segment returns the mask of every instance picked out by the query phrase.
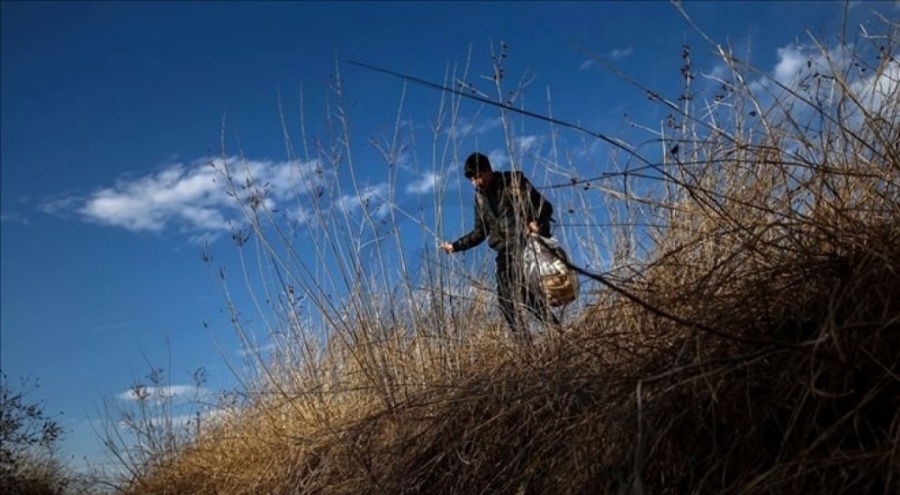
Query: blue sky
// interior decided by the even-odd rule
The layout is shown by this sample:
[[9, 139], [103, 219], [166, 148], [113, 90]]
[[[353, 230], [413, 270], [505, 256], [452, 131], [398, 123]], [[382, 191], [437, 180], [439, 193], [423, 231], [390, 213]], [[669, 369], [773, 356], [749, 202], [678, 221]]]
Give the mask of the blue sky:
[[[173, 391], [190, 384], [193, 370], [205, 367], [210, 391], [234, 386], [235, 379], [222, 359], [240, 354], [215, 280], [200, 258], [200, 240], [208, 239], [219, 264], [235, 263], [226, 222], [236, 217], [205, 163], [220, 154], [221, 126], [225, 115], [230, 157], [240, 152], [273, 186], [273, 201], [286, 201], [291, 191], [283, 178], [288, 157], [277, 104], [280, 94], [289, 131], [298, 136], [301, 86], [306, 130], [312, 135], [325, 130], [329, 78], [338, 62], [351, 115], [357, 180], [382, 193], [388, 177], [368, 137], [390, 135], [403, 96], [401, 119], [417, 131], [408, 151], [417, 166], [404, 166], [395, 178], [400, 204], [432, 193], [435, 182], [464, 193], [450, 214], [445, 238], [461, 234], [471, 207], [468, 185], [461, 182], [452, 159], [433, 165], [427, 126], [438, 110], [440, 93], [420, 86], [404, 88], [401, 80], [345, 64], [349, 58], [441, 82], [449, 64], [464, 64], [471, 49], [471, 74], [486, 74], [493, 45], [508, 44], [507, 75], [532, 78], [529, 109], [544, 112], [547, 88], [551, 89], [554, 116], [612, 136], [629, 132], [623, 116], [657, 125], [665, 113], [648, 102], [643, 93], [596, 65], [578, 46], [605, 57], [641, 83], [676, 97], [682, 43], [692, 44], [695, 68], [712, 73], [715, 63], [688, 24], [668, 2], [400, 2], [197, 2], [97, 3], [2, 2], [2, 132], [0, 197], [2, 273], [2, 370], [11, 377], [30, 376], [42, 382], [32, 397], [45, 401], [48, 412], [58, 412], [69, 433], [62, 452], [76, 461], [98, 459], [102, 452], [90, 426], [105, 402], [128, 402], [128, 387], [143, 378], [150, 366], [165, 368]], [[753, 64], [777, 76], [799, 59], [790, 47], [808, 41], [805, 30], [825, 36], [837, 33], [843, 5], [837, 2], [684, 2], [687, 11], [713, 38], [749, 55]], [[480, 149], [505, 162], [496, 109], [466, 100], [460, 109], [460, 122], [473, 125], [459, 153]], [[871, 8], [897, 20], [898, 2], [851, 3], [852, 30]], [[546, 125], [519, 120], [522, 143], [539, 142]], [[575, 151], [580, 137], [563, 130], [561, 143]], [[592, 141], [597, 168], [609, 150]], [[552, 179], [538, 173], [540, 184]]]

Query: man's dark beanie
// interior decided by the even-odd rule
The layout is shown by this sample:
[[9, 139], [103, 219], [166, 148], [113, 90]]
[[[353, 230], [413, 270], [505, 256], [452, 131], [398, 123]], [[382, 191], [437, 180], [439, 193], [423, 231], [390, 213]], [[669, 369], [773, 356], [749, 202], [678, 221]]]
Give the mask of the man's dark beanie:
[[490, 162], [487, 156], [477, 152], [470, 154], [465, 163], [464, 173], [465, 177], [470, 179], [476, 175], [476, 173], [483, 171], [491, 171], [492, 169]]

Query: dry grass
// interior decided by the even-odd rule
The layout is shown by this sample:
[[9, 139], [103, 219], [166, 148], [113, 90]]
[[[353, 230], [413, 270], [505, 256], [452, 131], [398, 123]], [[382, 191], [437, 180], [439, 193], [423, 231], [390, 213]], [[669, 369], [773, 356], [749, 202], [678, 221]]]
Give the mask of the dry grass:
[[[753, 70], [722, 51], [730, 76], [722, 80], [727, 94], [697, 111], [698, 103], [670, 104], [677, 121], [659, 133], [666, 158], [645, 175], [645, 188], [626, 188], [609, 179], [610, 223], [628, 206], [627, 223], [615, 231], [614, 262], [605, 273], [583, 273], [600, 283], [587, 308], [561, 332], [543, 334], [532, 347], [512, 343], [489, 306], [450, 283], [448, 271], [402, 275], [434, 282], [422, 289], [411, 284], [393, 292], [378, 276], [362, 281], [351, 269], [340, 273], [352, 290], [344, 306], [334, 308], [317, 298], [329, 331], [323, 345], [312, 340], [288, 310], [281, 313], [288, 336], [277, 360], [262, 364], [244, 405], [208, 428], [175, 456], [132, 481], [128, 492], [151, 494], [569, 493], [664, 494], [897, 493], [900, 489], [900, 137], [900, 67], [891, 57], [869, 58], [860, 48], [853, 60], [870, 69], [862, 80], [821, 51], [816, 59], [821, 72], [794, 86], [770, 81], [771, 102], [748, 86]], [[876, 53], [897, 53], [896, 26], [888, 26], [888, 37], [871, 40]], [[299, 276], [291, 282], [313, 296], [317, 287]], [[874, 75], [881, 84], [871, 93], [863, 83]], [[340, 237], [327, 239], [324, 248], [342, 244]], [[346, 267], [359, 266], [350, 253]]]

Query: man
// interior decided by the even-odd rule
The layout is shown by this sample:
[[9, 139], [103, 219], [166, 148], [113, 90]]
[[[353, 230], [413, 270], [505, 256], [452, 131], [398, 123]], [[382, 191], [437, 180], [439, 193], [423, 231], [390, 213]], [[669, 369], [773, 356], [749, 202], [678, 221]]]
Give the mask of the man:
[[524, 303], [531, 313], [543, 322], [550, 321], [558, 325], [558, 319], [549, 309], [542, 295], [536, 292], [524, 282], [523, 255], [527, 233], [536, 233], [546, 237], [550, 237], [550, 221], [553, 211], [552, 205], [538, 192], [521, 172], [498, 172], [493, 170], [488, 158], [483, 154], [476, 152], [467, 157], [464, 167], [465, 177], [471, 181], [476, 190], [475, 203], [475, 224], [473, 230], [453, 242], [445, 242], [440, 246], [448, 254], [467, 250], [480, 244], [487, 238], [490, 247], [496, 251], [496, 279], [499, 303], [502, 314], [513, 331], [525, 336], [525, 328], [517, 305]]

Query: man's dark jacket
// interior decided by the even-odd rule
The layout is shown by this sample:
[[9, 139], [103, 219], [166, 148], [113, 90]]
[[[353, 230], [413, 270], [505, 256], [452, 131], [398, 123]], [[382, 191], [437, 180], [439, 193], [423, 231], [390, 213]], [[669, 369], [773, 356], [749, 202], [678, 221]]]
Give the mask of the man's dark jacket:
[[475, 207], [475, 224], [473, 230], [452, 243], [454, 251], [463, 251], [478, 245], [488, 238], [489, 247], [499, 252], [508, 252], [513, 251], [523, 244], [527, 224], [532, 221], [536, 221], [540, 228], [540, 234], [545, 237], [550, 237], [550, 221], [553, 211], [552, 205], [535, 189], [522, 172], [514, 171], [495, 172], [491, 185], [487, 190], [476, 192]]

